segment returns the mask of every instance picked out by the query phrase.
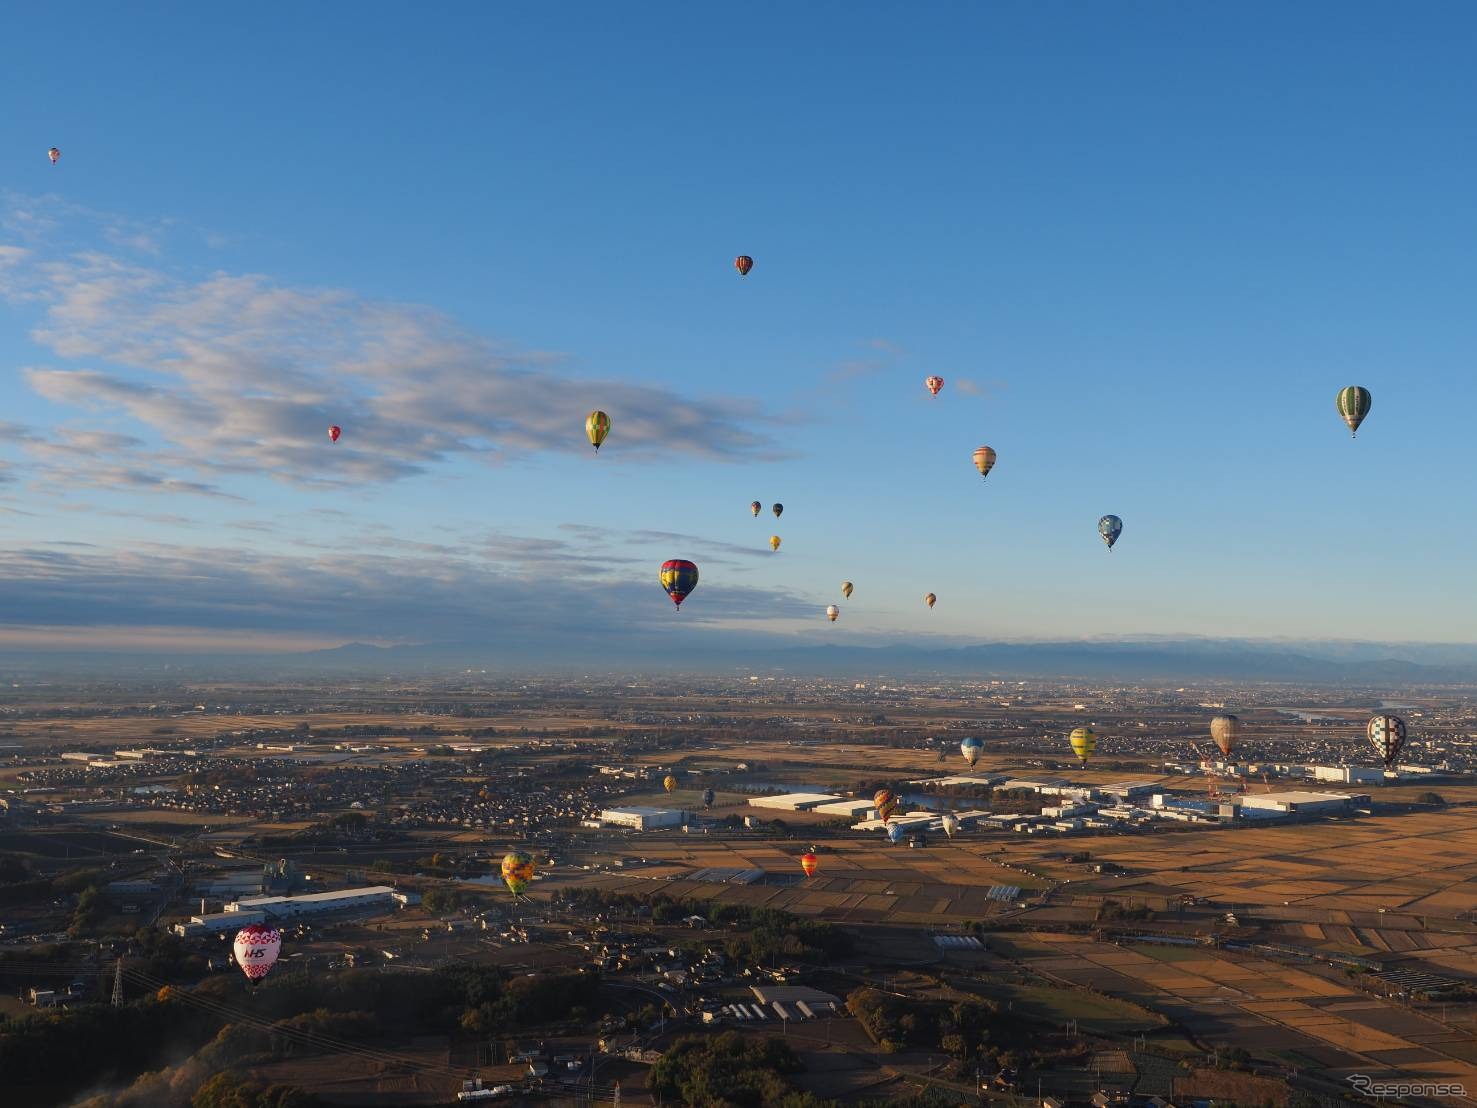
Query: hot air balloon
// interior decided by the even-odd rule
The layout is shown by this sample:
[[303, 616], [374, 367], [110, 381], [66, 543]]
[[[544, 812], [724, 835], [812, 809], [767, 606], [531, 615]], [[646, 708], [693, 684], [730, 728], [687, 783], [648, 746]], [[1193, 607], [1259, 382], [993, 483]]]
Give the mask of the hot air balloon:
[[247, 978], [256, 981], [266, 976], [278, 958], [281, 944], [281, 934], [276, 928], [262, 924], [251, 924], [238, 931], [234, 938], [233, 947], [235, 960]]
[[853, 589], [853, 584], [849, 580], [842, 583], [841, 589], [844, 598], [848, 598], [852, 595]]
[[839, 616], [840, 610], [836, 605], [832, 604], [826, 608], [826, 614], [831, 622], [835, 622]]
[[891, 843], [896, 844], [902, 840], [904, 832], [902, 826], [898, 824], [892, 824], [887, 827], [886, 832], [888, 838]]
[[586, 426], [587, 437], [597, 452], [608, 434], [610, 427], [610, 418], [604, 411], [594, 410], [587, 415]]
[[973, 461], [982, 478], [986, 477], [995, 464], [997, 457], [996, 453], [990, 446], [979, 446], [973, 453]]
[[670, 774], [664, 777], [663, 782], [664, 789], [669, 793], [673, 792], [676, 788], [678, 783], [676, 777]]
[[515, 896], [520, 895], [534, 875], [535, 867], [532, 857], [527, 853], [515, 850], [506, 854], [501, 863], [501, 876], [509, 890]]
[[706, 788], [702, 794], [702, 801], [704, 808], [710, 808], [714, 802], [715, 798], [715, 791], [711, 788]]
[[776, 503], [772, 505], [771, 511], [776, 518], [779, 518], [782, 514], [784, 510], [784, 505], [781, 503]]
[[61, 154], [60, 149], [54, 146], [48, 149], [48, 155], [50, 163], [54, 165], [58, 163]]
[[1366, 730], [1369, 740], [1381, 757], [1386, 771], [1392, 771], [1399, 754], [1405, 742], [1407, 733], [1404, 721], [1398, 717], [1391, 715], [1376, 715], [1368, 721]]
[[659, 575], [660, 583], [679, 609], [682, 602], [698, 584], [698, 567], [689, 560], [673, 559], [663, 563]]
[[1357, 429], [1369, 413], [1372, 403], [1371, 392], [1360, 386], [1350, 386], [1343, 389], [1338, 393], [1336, 403], [1338, 412], [1351, 431], [1351, 437], [1357, 437]]
[[937, 598], [934, 593], [930, 592], [925, 595], [925, 602], [930, 610], [933, 608], [936, 602]]
[[806, 877], [808, 878], [814, 875], [818, 866], [818, 858], [813, 849], [801, 854], [800, 861], [801, 867]]
[[892, 815], [897, 809], [899, 802], [896, 796], [891, 790], [885, 788], [877, 791], [874, 796], [873, 800], [879, 816], [885, 824], [889, 821]]
[[952, 839], [958, 830], [960, 825], [957, 817], [954, 813], [950, 812], [945, 814], [941, 817], [942, 827], [948, 837]]
[[736, 258], [734, 263], [735, 267], [742, 277], [746, 277], [752, 268], [754, 263], [752, 257], [745, 255], [741, 255]]
[[1072, 749], [1085, 768], [1089, 758], [1095, 751], [1097, 739], [1093, 730], [1088, 727], [1080, 727], [1075, 729], [1070, 733], [1069, 742]]
[[1122, 532], [1123, 528], [1122, 520], [1115, 515], [1105, 515], [1099, 520], [1098, 529], [1100, 535], [1110, 551]]
[[982, 740], [977, 737], [967, 737], [961, 743], [961, 752], [970, 767], [975, 766], [983, 750]]
[[1228, 756], [1239, 741], [1243, 730], [1243, 725], [1235, 714], [1220, 714], [1213, 718], [1210, 725], [1211, 737], [1223, 756]]
[[931, 375], [925, 378], [925, 386], [932, 395], [936, 396], [945, 384], [944, 379], [936, 375]]
[[772, 551], [777, 551], [781, 544], [781, 538], [776, 535], [772, 535], [769, 541]]
[[342, 431], [340, 426], [336, 425], [331, 425], [328, 429], [328, 436], [331, 442], [336, 443], [340, 438]]
[[753, 516], [757, 517], [762, 508], [761, 501], [755, 500], [750, 505]]

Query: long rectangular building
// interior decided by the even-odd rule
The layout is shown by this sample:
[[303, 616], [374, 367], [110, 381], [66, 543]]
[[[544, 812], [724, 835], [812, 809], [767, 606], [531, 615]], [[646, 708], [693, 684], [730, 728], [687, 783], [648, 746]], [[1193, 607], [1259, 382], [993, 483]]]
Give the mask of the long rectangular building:
[[226, 904], [226, 913], [261, 912], [269, 919], [278, 920], [341, 911], [380, 908], [390, 909], [397, 906], [394, 889], [387, 885], [308, 894], [294, 897], [250, 897]]
[[632, 828], [641, 831], [682, 826], [685, 821], [685, 814], [680, 810], [636, 806], [632, 807], [606, 809], [601, 812], [600, 823], [607, 825]]
[[806, 811], [824, 805], [840, 802], [845, 798], [831, 794], [805, 793], [790, 793], [774, 796], [754, 798], [748, 801], [749, 806], [794, 811]]

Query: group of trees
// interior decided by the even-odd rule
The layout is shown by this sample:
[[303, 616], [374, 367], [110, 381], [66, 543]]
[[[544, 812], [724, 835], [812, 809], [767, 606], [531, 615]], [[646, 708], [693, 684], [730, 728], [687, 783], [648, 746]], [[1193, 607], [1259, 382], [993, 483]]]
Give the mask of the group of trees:
[[[707, 1108], [842, 1108], [843, 1102], [822, 1098], [798, 1088], [791, 1079], [805, 1069], [798, 1057], [781, 1038], [754, 1038], [727, 1032], [713, 1037], [689, 1036], [676, 1040], [651, 1070], [648, 1087], [662, 1099]], [[953, 1108], [976, 1101], [948, 1090], [932, 1087], [920, 1093], [882, 1100], [848, 1101], [844, 1108]]]
[[728, 928], [740, 932], [724, 943], [728, 956], [761, 964], [788, 961], [825, 962], [848, 955], [855, 946], [852, 934], [836, 925], [769, 908], [757, 908], [721, 902], [698, 901], [661, 896], [640, 897], [590, 888], [575, 888], [563, 893], [562, 903], [584, 911], [613, 910], [619, 913], [648, 914], [654, 923], [671, 924], [692, 916], [702, 916], [715, 926]]
[[721, 1105], [736, 1108], [808, 1108], [819, 1103], [807, 1094], [800, 1094], [787, 1078], [804, 1070], [800, 1060], [785, 1042], [774, 1038], [755, 1039], [728, 1032], [713, 1037], [691, 1036], [677, 1040], [651, 1069], [648, 1085], [657, 1095], [688, 1105]]
[[1000, 1048], [993, 1041], [992, 1029], [998, 1029], [1000, 1008], [992, 1002], [982, 1000], [950, 1002], [906, 998], [865, 987], [852, 991], [847, 998], [847, 1009], [873, 1040], [886, 1052], [907, 1048], [940, 1050], [963, 1062], [986, 1056], [998, 1057]]
[[[90, 1086], [139, 1078], [130, 1099], [106, 1099], [101, 1104], [182, 1108], [216, 1076], [302, 1048], [256, 1025], [264, 1021], [280, 1029], [316, 1032], [344, 1042], [399, 1042], [412, 1035], [473, 1031], [493, 1037], [518, 1034], [530, 1027], [566, 1019], [585, 1020], [596, 1006], [601, 979], [592, 972], [509, 978], [493, 966], [454, 965], [431, 973], [355, 970], [324, 976], [293, 973], [275, 974], [249, 989], [238, 975], [213, 976], [191, 992], [169, 986], [118, 1008], [92, 1003], [0, 1023], [0, 1073], [5, 1074], [5, 1102], [13, 1093], [17, 1104], [65, 1102], [72, 1092]], [[217, 1082], [194, 1108], [301, 1108], [308, 1103], [291, 1090], [262, 1090], [236, 1079]], [[145, 965], [166, 964], [171, 956], [168, 939], [158, 939]], [[151, 1075], [145, 1072], [171, 1058], [188, 1061]]]

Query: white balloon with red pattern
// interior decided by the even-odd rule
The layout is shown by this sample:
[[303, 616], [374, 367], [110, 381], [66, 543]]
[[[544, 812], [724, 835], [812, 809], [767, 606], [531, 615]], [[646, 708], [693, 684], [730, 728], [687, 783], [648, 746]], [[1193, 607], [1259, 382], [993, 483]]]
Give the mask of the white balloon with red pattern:
[[265, 976], [277, 960], [281, 944], [281, 934], [277, 929], [265, 925], [253, 924], [242, 929], [236, 934], [233, 946], [235, 959], [245, 975], [252, 980], [257, 980]]

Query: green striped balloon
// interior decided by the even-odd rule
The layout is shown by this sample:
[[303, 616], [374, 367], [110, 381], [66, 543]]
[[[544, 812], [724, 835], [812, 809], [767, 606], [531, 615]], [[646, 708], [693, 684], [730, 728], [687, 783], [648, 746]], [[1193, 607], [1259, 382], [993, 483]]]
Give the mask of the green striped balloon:
[[1370, 392], [1361, 386], [1349, 386], [1339, 392], [1337, 398], [1337, 410], [1351, 431], [1351, 436], [1356, 436], [1358, 428], [1370, 411], [1372, 400]]

